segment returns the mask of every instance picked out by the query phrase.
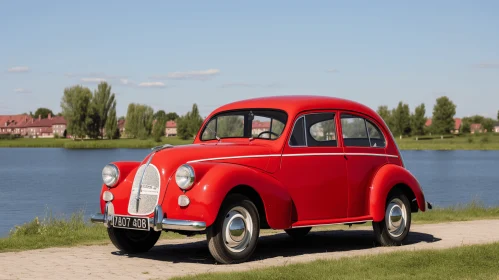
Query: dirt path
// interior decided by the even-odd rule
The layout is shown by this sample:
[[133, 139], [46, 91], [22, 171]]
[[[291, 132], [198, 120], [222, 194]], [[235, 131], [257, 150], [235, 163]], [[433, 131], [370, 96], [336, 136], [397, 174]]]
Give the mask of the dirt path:
[[329, 258], [336, 258], [383, 253], [402, 250], [439, 249], [459, 246], [465, 244], [475, 244], [499, 241], [499, 220], [483, 220], [476, 221], [421, 225], [412, 226], [408, 245], [397, 247], [373, 247], [372, 231], [368, 228], [322, 232], [313, 232], [302, 242], [295, 242], [284, 234], [278, 234], [261, 237], [252, 261], [236, 265], [217, 265], [208, 252], [206, 241], [202, 239], [161, 240], [149, 253], [138, 255], [121, 255], [112, 245], [102, 246], [88, 246], [69, 248], [53, 248], [13, 253], [0, 253], [0, 279], [140, 279], [161, 278], [210, 272], [243, 270]]

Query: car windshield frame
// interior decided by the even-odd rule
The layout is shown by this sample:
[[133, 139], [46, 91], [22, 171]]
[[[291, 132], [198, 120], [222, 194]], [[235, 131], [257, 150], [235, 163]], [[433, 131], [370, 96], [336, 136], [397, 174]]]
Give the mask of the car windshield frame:
[[[216, 140], [218, 136], [221, 139], [245, 139], [243, 138], [252, 139], [268, 140], [272, 141], [280, 139], [284, 133], [287, 123], [289, 117], [287, 113], [283, 110], [271, 108], [244, 108], [246, 109], [241, 109], [225, 111], [220, 112], [212, 116], [205, 124], [202, 128], [199, 137], [199, 141], [211, 141]], [[218, 118], [225, 116], [243, 116], [243, 136], [233, 136], [223, 137], [218, 135], [218, 131], [216, 131], [217, 137], [212, 137], [203, 140], [203, 136], [208, 129], [208, 131], [212, 130], [207, 126], [215, 119], [217, 119], [217, 125], [218, 123]], [[282, 123], [283, 125], [281, 132], [278, 137], [274, 138], [268, 138], [254, 137], [252, 134], [253, 126], [253, 122], [255, 117], [262, 117], [269, 118], [273, 121], [276, 120]], [[251, 118], [251, 112], [253, 115]], [[268, 128], [272, 130], [272, 127]], [[215, 131], [217, 129], [215, 126]]]

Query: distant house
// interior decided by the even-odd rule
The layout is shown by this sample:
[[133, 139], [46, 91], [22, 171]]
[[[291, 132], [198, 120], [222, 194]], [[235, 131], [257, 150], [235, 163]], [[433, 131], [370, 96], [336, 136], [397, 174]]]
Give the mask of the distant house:
[[0, 116], [0, 134], [6, 134], [17, 135], [23, 137], [43, 137], [50, 138], [56, 135], [63, 136], [66, 130], [67, 123], [63, 117], [52, 117], [50, 113], [46, 119], [42, 119], [40, 115], [37, 119], [23, 113], [22, 115], [18, 115]]
[[[454, 129], [448, 132], [455, 134], [456, 134], [460, 133], [462, 126], [462, 119], [458, 118], [454, 118]], [[429, 117], [426, 121], [425, 125], [426, 127], [430, 127], [432, 124], [432, 119], [430, 118]]]
[[470, 131], [472, 134], [477, 133], [481, 133], [483, 132], [482, 125], [478, 123], [474, 123], [470, 125]]
[[262, 132], [271, 130], [270, 129], [270, 122], [253, 121], [252, 124], [252, 135], [256, 136], [260, 134]]
[[498, 122], [494, 124], [493, 132], [498, 133], [499, 133], [499, 122]]
[[165, 135], [166, 137], [175, 136], [177, 135], [177, 125], [175, 121], [171, 120], [169, 121], [167, 121], [165, 127]]

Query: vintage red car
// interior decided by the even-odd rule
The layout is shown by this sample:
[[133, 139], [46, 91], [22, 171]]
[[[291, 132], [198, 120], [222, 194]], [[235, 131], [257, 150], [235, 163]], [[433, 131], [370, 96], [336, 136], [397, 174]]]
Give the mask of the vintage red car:
[[424, 211], [429, 207], [417, 179], [404, 166], [403, 159], [387, 126], [377, 113], [364, 105], [343, 99], [315, 96], [282, 96], [252, 99], [232, 103], [218, 108], [207, 117], [191, 145], [157, 147], [141, 162], [112, 162], [104, 168], [102, 174], [104, 183], [101, 194], [101, 213], [92, 216], [92, 221], [105, 224], [108, 228], [109, 237], [117, 248], [127, 253], [145, 252], [154, 246], [163, 230], [185, 234], [206, 233], [210, 252], [217, 262], [224, 263], [244, 262], [251, 256], [256, 247], [260, 229], [281, 229], [296, 238], [305, 236], [312, 227], [336, 224], [354, 224], [372, 221], [376, 240], [382, 245], [401, 245], [406, 240], [411, 224], [411, 212]]

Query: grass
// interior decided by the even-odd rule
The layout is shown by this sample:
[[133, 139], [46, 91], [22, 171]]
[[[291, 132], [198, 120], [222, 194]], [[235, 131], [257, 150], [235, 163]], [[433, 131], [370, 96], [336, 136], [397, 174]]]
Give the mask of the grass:
[[[107, 244], [110, 242], [105, 227], [101, 225], [91, 224], [85, 220], [83, 213], [80, 211], [68, 217], [55, 217], [48, 215], [42, 220], [36, 218], [32, 221], [20, 226], [13, 228], [8, 236], [0, 239], [0, 252], [17, 251], [46, 248], [51, 247], [63, 247], [83, 245]], [[432, 223], [486, 219], [499, 219], [499, 207], [487, 207], [477, 202], [473, 202], [469, 204], [445, 208], [438, 208], [422, 213], [413, 213], [413, 223]], [[161, 235], [164, 239], [182, 238], [186, 238], [182, 235], [170, 232], [166, 232]], [[346, 227], [341, 226], [318, 227], [314, 229], [321, 231], [338, 229]], [[263, 230], [261, 234], [266, 234], [281, 233], [281, 230]]]
[[173, 279], [193, 279], [202, 280], [221, 279], [242, 280], [263, 279], [267, 280], [280, 279], [404, 279], [499, 279], [499, 243], [485, 245], [463, 246], [455, 248], [440, 250], [407, 251], [376, 255], [336, 259], [338, 260], [320, 260], [307, 263], [295, 264], [241, 272], [199, 274], [194, 276], [182, 277]]
[[0, 147], [22, 147], [45, 148], [56, 148], [79, 149], [99, 149], [122, 148], [151, 148], [158, 145], [167, 144], [175, 145], [188, 144], [192, 143], [192, 139], [188, 140], [183, 140], [176, 137], [163, 137], [161, 142], [156, 142], [150, 139], [143, 140], [137, 139], [127, 139], [105, 140], [77, 140], [65, 139], [43, 138], [21, 138], [10, 140], [0, 139]]
[[[30, 222], [17, 226], [11, 230], [8, 236], [4, 238], [0, 238], [0, 252], [19, 251], [45, 248], [52, 247], [67, 247], [79, 245], [97, 245], [110, 243], [106, 229], [103, 225], [95, 224], [91, 224], [86, 220], [82, 211], [70, 215], [70, 217], [54, 217], [50, 215], [41, 220], [37, 217]], [[184, 238], [184, 236], [176, 233], [169, 232], [161, 234], [161, 238], [167, 239], [178, 238]]]
[[440, 139], [440, 137], [425, 137], [425, 140], [415, 140], [417, 137], [405, 138], [401, 139], [397, 138], [396, 141], [400, 150], [499, 150], [499, 133], [490, 133], [486, 134], [472, 134], [456, 136]]

